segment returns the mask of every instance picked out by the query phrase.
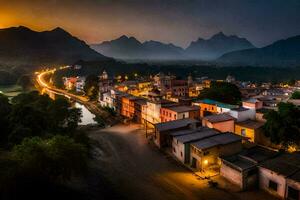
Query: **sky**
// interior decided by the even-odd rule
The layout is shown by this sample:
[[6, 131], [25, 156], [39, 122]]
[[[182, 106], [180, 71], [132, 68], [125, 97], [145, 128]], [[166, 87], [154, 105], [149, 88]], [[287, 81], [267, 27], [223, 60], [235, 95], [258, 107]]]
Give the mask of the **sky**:
[[245, 37], [255, 45], [259, 47], [267, 45], [277, 40], [300, 34], [300, 0], [0, 0], [0, 28], [23, 25], [35, 30], [39, 31], [52, 29], [56, 27], [61, 27], [72, 34], [89, 43], [98, 43], [102, 41], [111, 40], [124, 35], [133, 36], [142, 41], [149, 40], [156, 40], [168, 43], [172, 43], [184, 47], [188, 46], [190, 42], [196, 40], [200, 37], [206, 39], [210, 37], [214, 34], [221, 31], [228, 35], [237, 35], [241, 37]]

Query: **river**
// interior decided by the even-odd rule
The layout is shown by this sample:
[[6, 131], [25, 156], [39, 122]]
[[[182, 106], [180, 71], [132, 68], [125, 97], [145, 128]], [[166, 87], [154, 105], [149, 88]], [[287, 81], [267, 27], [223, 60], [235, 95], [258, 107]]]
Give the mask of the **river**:
[[84, 105], [80, 104], [77, 102], [76, 101], [75, 106], [76, 108], [80, 108], [82, 111], [82, 115], [81, 122], [78, 124], [81, 125], [96, 124], [98, 123], [94, 120], [95, 115], [90, 112]]

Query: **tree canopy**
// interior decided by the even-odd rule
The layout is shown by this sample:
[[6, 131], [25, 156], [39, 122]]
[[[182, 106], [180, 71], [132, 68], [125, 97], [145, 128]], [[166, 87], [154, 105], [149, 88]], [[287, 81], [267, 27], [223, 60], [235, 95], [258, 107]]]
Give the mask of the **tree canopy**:
[[300, 99], [300, 91], [296, 91], [292, 94], [291, 98], [294, 99]]
[[270, 138], [272, 142], [276, 144], [280, 144], [285, 148], [286, 148], [290, 145], [299, 145], [300, 141], [300, 109], [294, 105], [290, 103], [279, 103], [278, 107], [278, 111], [273, 111], [275, 110], [270, 111], [264, 115], [264, 116], [267, 121], [264, 126], [264, 131], [266, 136]]
[[241, 94], [237, 86], [233, 84], [225, 82], [212, 82], [210, 88], [206, 88], [202, 90], [199, 96], [200, 99], [210, 99], [218, 101], [225, 103], [232, 104], [239, 104], [241, 101]]

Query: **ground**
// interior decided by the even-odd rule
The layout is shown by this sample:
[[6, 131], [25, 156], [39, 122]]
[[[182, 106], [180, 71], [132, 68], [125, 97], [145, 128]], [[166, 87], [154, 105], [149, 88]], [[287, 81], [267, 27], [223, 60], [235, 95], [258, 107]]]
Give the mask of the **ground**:
[[240, 192], [236, 192], [236, 188], [225, 180], [218, 176], [213, 179], [219, 183], [219, 188], [211, 188], [208, 184], [208, 180], [201, 179], [192, 173], [171, 157], [158, 150], [155, 146], [151, 145], [145, 137], [145, 132], [141, 130], [139, 125], [118, 125], [113, 127], [101, 130], [91, 130], [89, 136], [97, 142], [94, 145], [93, 157], [96, 158], [96, 169], [103, 174], [105, 178], [112, 187], [112, 190], [121, 195], [120, 199], [142, 200], [182, 200], [186, 199], [191, 200], [219, 199], [226, 200], [241, 199], [245, 200], [249, 199], [273, 199], [273, 197], [261, 191]]

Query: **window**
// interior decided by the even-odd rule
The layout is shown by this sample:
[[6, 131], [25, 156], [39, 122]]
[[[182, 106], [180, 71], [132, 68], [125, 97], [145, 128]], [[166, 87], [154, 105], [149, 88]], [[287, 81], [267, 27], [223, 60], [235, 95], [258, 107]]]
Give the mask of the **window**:
[[181, 151], [181, 157], [183, 157], [183, 153]]
[[293, 200], [298, 200], [299, 198], [299, 191], [289, 186], [288, 189], [288, 199]]
[[174, 119], [176, 119], [176, 114], [174, 114]]
[[269, 180], [269, 188], [275, 191], [277, 191], [278, 184], [275, 182], [271, 180]]
[[204, 150], [203, 155], [208, 155], [209, 153], [209, 151], [205, 151]]
[[244, 137], [246, 137], [246, 129], [241, 129], [241, 135]]
[[183, 114], [183, 120], [185, 118], [185, 114]]
[[173, 147], [173, 152], [176, 153], [176, 149], [174, 148]]

